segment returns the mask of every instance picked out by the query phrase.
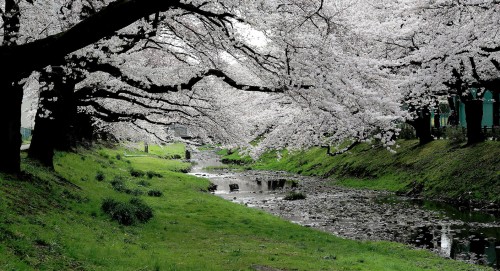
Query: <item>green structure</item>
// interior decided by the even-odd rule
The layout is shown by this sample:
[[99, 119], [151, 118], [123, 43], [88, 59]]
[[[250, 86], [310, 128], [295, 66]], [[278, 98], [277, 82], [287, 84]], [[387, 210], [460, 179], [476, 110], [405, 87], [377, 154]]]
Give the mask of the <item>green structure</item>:
[[[500, 92], [486, 91], [483, 98], [483, 112], [482, 127], [486, 127], [491, 128], [491, 127], [500, 126]], [[459, 125], [465, 128], [467, 125], [465, 113], [465, 105], [460, 101], [459, 97], [455, 96], [450, 99], [450, 101], [453, 101], [458, 109], [458, 125]], [[439, 127], [447, 126], [451, 110], [447, 103], [440, 103], [439, 108]], [[437, 118], [434, 111], [431, 111], [431, 123], [432, 127], [436, 127]]]
[[[490, 127], [495, 126], [499, 126], [500, 122], [499, 115], [500, 117], [499, 102], [499, 93], [494, 93], [490, 91], [486, 91], [484, 95], [483, 102], [483, 113], [482, 126]], [[464, 127], [466, 127], [465, 106], [462, 102], [459, 101], [458, 97], [454, 97], [458, 99], [459, 111], [459, 124]]]

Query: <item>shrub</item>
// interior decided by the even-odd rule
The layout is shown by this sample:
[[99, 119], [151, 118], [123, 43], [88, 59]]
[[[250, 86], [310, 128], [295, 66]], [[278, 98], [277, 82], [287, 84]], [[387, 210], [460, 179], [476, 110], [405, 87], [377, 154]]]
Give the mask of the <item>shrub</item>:
[[152, 190], [148, 191], [148, 196], [156, 197], [160, 197], [162, 196], [162, 192], [158, 190]]
[[104, 198], [102, 205], [101, 204], [101, 208], [105, 213], [109, 214], [113, 212], [113, 211], [116, 207], [120, 203], [116, 201], [115, 200], [110, 198], [106, 198], [105, 200]]
[[150, 220], [153, 216], [153, 212], [151, 207], [138, 198], [134, 198], [130, 200], [130, 204], [131, 204], [136, 207], [135, 212], [135, 216], [138, 220], [139, 222], [144, 223]]
[[119, 177], [115, 177], [115, 179], [111, 181], [111, 184], [114, 190], [118, 192], [124, 192], [128, 189], [127, 188], [123, 180]]
[[131, 168], [129, 171], [130, 175], [133, 177], [141, 177], [145, 175], [145, 173], [139, 170], [138, 170]]
[[121, 160], [121, 155], [120, 154], [116, 154], [115, 158], [118, 160]]
[[284, 199], [285, 200], [301, 200], [306, 198], [306, 195], [301, 192], [291, 192], [285, 196]]
[[106, 159], [109, 159], [110, 158], [108, 154], [103, 151], [101, 151], [100, 150], [99, 155]]
[[145, 223], [153, 217], [153, 213], [152, 208], [145, 204], [144, 202], [137, 198], [133, 198], [128, 202], [120, 202], [109, 198], [105, 198], [100, 208], [114, 220], [123, 225], [131, 225], [137, 222]]
[[156, 177], [161, 178], [162, 176], [162, 175], [153, 171], [147, 171], [146, 174], [149, 179], [153, 179], [151, 178]]
[[139, 196], [143, 194], [144, 194], [141, 190], [137, 189], [130, 189], [126, 188], [124, 192], [133, 196]]
[[398, 136], [399, 139], [416, 139], [415, 130], [411, 125], [405, 123], [402, 123], [400, 129], [401, 129]]
[[104, 181], [105, 177], [104, 173], [102, 171], [98, 171], [96, 174], [95, 179], [98, 181]]
[[457, 144], [465, 142], [467, 138], [466, 139], [466, 135], [462, 127], [458, 126], [452, 127], [454, 126], [449, 126], [451, 127], [446, 127], [446, 136], [448, 140], [452, 143]]
[[144, 180], [142, 180], [138, 182], [138, 184], [139, 186], [148, 187], [150, 186], [150, 183]]

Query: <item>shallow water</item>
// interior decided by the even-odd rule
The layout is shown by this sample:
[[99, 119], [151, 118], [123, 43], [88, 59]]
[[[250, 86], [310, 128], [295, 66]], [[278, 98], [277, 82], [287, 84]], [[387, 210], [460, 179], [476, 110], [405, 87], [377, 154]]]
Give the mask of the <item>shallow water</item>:
[[[283, 172], [249, 171], [239, 172], [224, 170], [205, 172], [204, 167], [222, 165], [213, 151], [193, 152], [193, 161], [197, 163], [190, 174], [210, 179], [217, 187], [215, 194], [228, 200], [255, 208], [262, 209], [298, 224], [323, 230], [345, 238], [361, 240], [386, 240], [400, 242], [431, 250], [442, 256], [474, 263], [488, 265], [496, 268], [500, 267], [500, 220], [498, 216], [486, 213], [461, 209], [445, 203], [417, 200], [401, 197], [385, 192], [349, 189], [329, 185], [328, 181], [317, 178], [294, 175]], [[306, 200], [288, 201], [282, 198], [291, 191], [300, 191], [307, 195]], [[238, 184], [238, 190], [230, 189], [230, 185]], [[300, 182], [296, 188], [296, 182]]]

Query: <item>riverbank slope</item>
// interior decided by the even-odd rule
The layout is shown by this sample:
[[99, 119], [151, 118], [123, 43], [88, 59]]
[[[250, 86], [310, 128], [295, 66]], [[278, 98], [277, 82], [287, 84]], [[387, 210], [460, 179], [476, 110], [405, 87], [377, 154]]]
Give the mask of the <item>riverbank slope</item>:
[[[131, 153], [123, 149], [96, 148], [91, 150], [81, 149], [74, 153], [57, 153], [55, 159], [55, 171], [48, 170], [23, 157], [24, 175], [20, 177], [0, 175], [0, 270], [430, 270], [480, 270], [488, 268], [443, 259], [427, 251], [411, 249], [404, 245], [387, 242], [361, 242], [342, 239], [326, 233], [299, 226], [263, 212], [230, 202], [206, 192], [209, 181], [182, 173], [191, 165], [178, 160], [164, 158], [183, 156], [182, 148], [176, 153], [169, 151], [164, 154], [149, 155], [139, 152]], [[151, 208], [153, 216], [147, 223], [135, 222], [128, 226], [122, 225], [113, 219], [125, 222], [128, 214], [116, 210], [110, 218], [104, 209], [120, 206], [125, 210], [139, 201], [143, 210], [145, 204]], [[106, 198], [125, 204], [113, 206], [103, 204]], [[143, 219], [146, 212], [131, 215]]]
[[440, 199], [465, 202], [471, 200], [483, 203], [500, 203], [500, 142], [489, 141], [471, 146], [452, 145], [448, 140], [436, 140], [423, 146], [419, 145], [417, 140], [399, 140], [396, 154], [392, 153], [381, 147], [374, 148], [369, 144], [364, 143], [358, 145], [346, 153], [334, 156], [328, 156], [325, 148], [313, 148], [306, 151], [293, 152], [283, 151], [279, 153], [275, 152], [266, 153], [257, 162], [249, 164], [247, 158], [239, 158], [236, 152], [228, 156], [227, 151], [223, 151], [225, 161], [241, 164], [246, 164], [247, 168], [267, 170], [282, 170], [307, 175], [329, 177], [333, 179], [335, 184], [356, 188], [364, 188], [376, 190], [386, 190], [434, 199]]

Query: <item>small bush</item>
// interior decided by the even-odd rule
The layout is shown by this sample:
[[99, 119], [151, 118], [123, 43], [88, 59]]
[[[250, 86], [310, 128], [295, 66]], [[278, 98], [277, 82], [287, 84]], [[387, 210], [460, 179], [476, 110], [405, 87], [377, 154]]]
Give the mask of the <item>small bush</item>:
[[147, 170], [146, 175], [149, 179], [153, 179], [151, 178], [156, 177], [161, 178], [162, 176], [162, 175], [153, 171], [148, 171]]
[[144, 180], [142, 180], [138, 182], [138, 184], [139, 186], [148, 187], [151, 185], [150, 183]]
[[123, 180], [119, 177], [115, 177], [115, 179], [111, 181], [111, 184], [114, 190], [118, 192], [124, 192], [128, 189], [127, 188]]
[[130, 175], [133, 177], [141, 177], [145, 175], [145, 173], [139, 170], [138, 170], [131, 168], [129, 171]]
[[171, 156], [171, 159], [181, 159], [182, 157], [182, 156], [178, 154], [175, 154]]
[[466, 142], [467, 138], [466, 139], [466, 134], [462, 128], [461, 126], [449, 126], [451, 127], [446, 127], [446, 136], [449, 141], [454, 144], [458, 144], [461, 143]]
[[150, 220], [153, 216], [153, 211], [151, 207], [138, 198], [134, 198], [130, 200], [130, 204], [131, 204], [136, 207], [135, 213], [135, 217], [137, 218], [139, 222], [144, 223]]
[[121, 155], [120, 154], [116, 154], [115, 158], [118, 160], [121, 160]]
[[153, 212], [151, 208], [138, 198], [134, 198], [127, 202], [120, 202], [109, 198], [105, 198], [100, 208], [114, 220], [123, 225], [130, 225], [134, 224], [138, 222], [144, 223], [150, 220], [153, 216]]
[[306, 199], [306, 195], [304, 193], [300, 192], [291, 192], [285, 196], [284, 199], [285, 200], [301, 200]]
[[162, 192], [158, 190], [152, 190], [148, 191], [148, 196], [155, 197], [160, 197], [162, 196]]
[[109, 159], [110, 158], [108, 154], [103, 151], [101, 151], [100, 150], [99, 155], [106, 159]]
[[98, 171], [96, 174], [95, 179], [98, 181], [104, 181], [105, 177], [104, 173], [102, 171]]
[[141, 190], [137, 189], [130, 189], [126, 188], [124, 192], [133, 196], [139, 196], [144, 194]]
[[101, 208], [105, 213], [109, 214], [112, 213], [115, 208], [116, 210], [116, 206], [120, 203], [115, 200], [110, 198], [106, 198], [105, 200], [104, 198], [102, 205], [101, 204]]

